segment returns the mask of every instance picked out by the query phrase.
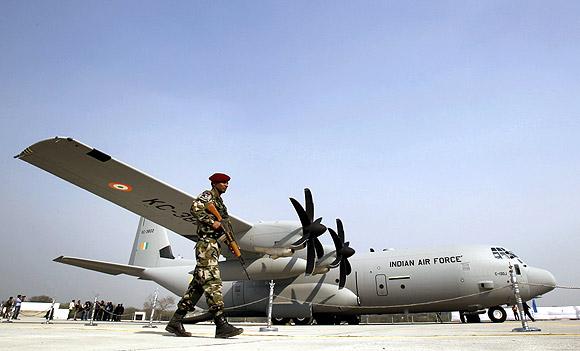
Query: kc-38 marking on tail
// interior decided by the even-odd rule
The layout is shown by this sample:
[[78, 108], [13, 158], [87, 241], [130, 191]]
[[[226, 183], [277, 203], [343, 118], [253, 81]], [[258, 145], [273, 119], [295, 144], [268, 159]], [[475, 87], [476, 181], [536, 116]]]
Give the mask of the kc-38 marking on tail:
[[[314, 204], [310, 190], [305, 189], [305, 208], [295, 198], [290, 200], [301, 222], [279, 221], [250, 223], [236, 216], [230, 216], [235, 238], [241, 248], [250, 280], [237, 260], [223, 244], [222, 255], [225, 259], [220, 263], [227, 316], [266, 316], [270, 279], [275, 281], [273, 316], [275, 321], [283, 323], [291, 319], [298, 324], [308, 324], [315, 320], [319, 324], [358, 323], [361, 315], [371, 314], [460, 311], [466, 315], [468, 321], [479, 321], [478, 314], [487, 309], [492, 322], [502, 322], [506, 319], [505, 304], [516, 304], [510, 283], [509, 265], [513, 266], [519, 283], [522, 299], [528, 300], [553, 290], [556, 284], [553, 275], [546, 270], [529, 266], [512, 252], [498, 245], [482, 246], [458, 246], [443, 248], [392, 250], [360, 253], [345, 243], [345, 231], [340, 220], [336, 219], [336, 230], [323, 224], [321, 218], [314, 217]], [[38, 167], [141, 216], [128, 265], [60, 255], [55, 261], [113, 275], [124, 274], [155, 282], [181, 297], [185, 291], [195, 265], [195, 260], [174, 258], [168, 238], [167, 229], [192, 240], [197, 241], [195, 220], [189, 210], [194, 197], [121, 162], [98, 150], [70, 138], [57, 137], [33, 144], [15, 157]], [[323, 245], [318, 238], [328, 231], [334, 246]], [[205, 302], [200, 300], [198, 307], [206, 309]]]

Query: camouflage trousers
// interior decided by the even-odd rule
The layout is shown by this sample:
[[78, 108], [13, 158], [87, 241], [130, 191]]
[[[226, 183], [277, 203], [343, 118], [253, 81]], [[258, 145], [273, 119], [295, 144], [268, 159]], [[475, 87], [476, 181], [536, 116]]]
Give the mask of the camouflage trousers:
[[182, 298], [177, 304], [178, 310], [193, 311], [197, 303], [203, 294], [205, 295], [209, 311], [216, 316], [223, 314], [224, 304], [222, 293], [222, 282], [218, 264], [218, 260], [220, 252], [218, 243], [215, 239], [207, 238], [203, 238], [198, 241], [196, 245], [196, 256], [197, 264], [193, 273], [193, 277], [186, 292]]

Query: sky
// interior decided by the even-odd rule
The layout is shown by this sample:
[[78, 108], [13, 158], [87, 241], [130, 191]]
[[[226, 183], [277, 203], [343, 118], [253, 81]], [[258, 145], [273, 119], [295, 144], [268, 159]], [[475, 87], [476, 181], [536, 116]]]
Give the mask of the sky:
[[[231, 213], [248, 221], [297, 219], [288, 197], [303, 198], [303, 187], [312, 188], [317, 214], [330, 224], [338, 217], [344, 222], [347, 239], [356, 250], [490, 244], [510, 248], [529, 264], [552, 271], [559, 285], [579, 287], [580, 179], [580, 20], [580, 3], [572, 1], [22, 1], [0, 0], [0, 164], [1, 214], [0, 299], [17, 294], [55, 296], [58, 301], [104, 299], [139, 307], [157, 285], [125, 276], [114, 277], [52, 262], [55, 257], [66, 255], [122, 263], [128, 262], [139, 216], [12, 157], [35, 142], [56, 136], [72, 137], [193, 195], [208, 187], [207, 176], [218, 170], [233, 176], [225, 199]], [[538, 301], [539, 306], [580, 305], [579, 291], [558, 289]], [[193, 259], [193, 243], [171, 232], [174, 253]]]

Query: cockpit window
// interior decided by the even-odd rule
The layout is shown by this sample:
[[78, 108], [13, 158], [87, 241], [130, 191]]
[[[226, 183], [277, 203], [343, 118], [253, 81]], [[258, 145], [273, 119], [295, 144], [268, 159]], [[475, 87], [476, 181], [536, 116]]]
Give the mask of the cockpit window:
[[497, 259], [518, 259], [519, 262], [523, 263], [518, 257], [516, 254], [503, 248], [499, 247], [492, 247], [491, 249], [493, 256]]

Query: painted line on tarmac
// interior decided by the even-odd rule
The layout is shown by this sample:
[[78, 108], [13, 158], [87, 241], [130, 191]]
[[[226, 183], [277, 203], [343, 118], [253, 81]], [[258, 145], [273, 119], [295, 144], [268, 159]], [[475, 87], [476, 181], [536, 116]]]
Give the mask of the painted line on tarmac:
[[380, 340], [385, 339], [429, 339], [442, 338], [440, 339], [475, 338], [512, 337], [526, 336], [524, 337], [574, 337], [572, 338], [580, 337], [580, 334], [558, 333], [543, 334], [525, 333], [517, 333], [476, 335], [477, 334], [468, 335], [440, 335], [418, 336], [411, 335], [407, 336], [395, 335], [389, 336], [341, 335], [295, 335], [273, 334], [264, 335], [262, 334], [244, 333], [239, 337], [250, 336], [294, 338], [314, 338], [333, 339], [337, 338], [364, 339], [376, 339]]

